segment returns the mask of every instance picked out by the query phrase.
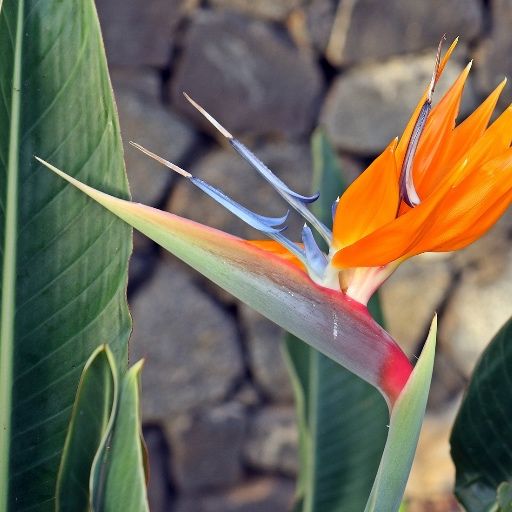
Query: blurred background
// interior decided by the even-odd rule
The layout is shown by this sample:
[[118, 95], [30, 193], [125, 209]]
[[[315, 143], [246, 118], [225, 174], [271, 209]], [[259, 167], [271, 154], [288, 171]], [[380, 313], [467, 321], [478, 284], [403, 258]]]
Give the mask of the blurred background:
[[[307, 194], [311, 177], [309, 139], [314, 128], [321, 124], [338, 150], [346, 178], [351, 181], [403, 128], [431, 75], [437, 43], [444, 32], [449, 41], [460, 35], [460, 43], [444, 75], [450, 83], [469, 59], [476, 59], [465, 91], [461, 119], [512, 69], [512, 0], [149, 0], [96, 0], [104, 36], [125, 146], [127, 170], [134, 199], [248, 238], [261, 238], [197, 190], [126, 144], [132, 139], [222, 189], [247, 206], [263, 214], [282, 213], [285, 207], [276, 194], [200, 119], [181, 95], [185, 90], [246, 143], [291, 187]], [[297, 441], [292, 392], [280, 349], [281, 331], [136, 233], [129, 290], [134, 326], [130, 359], [147, 358], [143, 374], [143, 421], [151, 462], [150, 498], [153, 512], [279, 512], [290, 510], [298, 467]], [[485, 238], [457, 254], [422, 255], [403, 265], [381, 290], [388, 328], [412, 357], [418, 353], [434, 311], [440, 314], [439, 346], [428, 412], [407, 494], [411, 512], [457, 510], [451, 495], [454, 472], [449, 456], [448, 433], [470, 372], [486, 343], [510, 314], [512, 217], [508, 214]], [[298, 221], [287, 233], [299, 235]], [[509, 87], [501, 105], [512, 98]], [[439, 98], [445, 85], [436, 91]]]

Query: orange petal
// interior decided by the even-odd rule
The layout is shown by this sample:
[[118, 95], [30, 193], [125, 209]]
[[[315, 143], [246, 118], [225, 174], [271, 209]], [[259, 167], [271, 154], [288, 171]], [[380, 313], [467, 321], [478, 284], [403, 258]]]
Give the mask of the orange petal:
[[452, 167], [476, 142], [482, 135], [487, 127], [500, 95], [507, 81], [505, 78], [477, 109], [472, 114], [453, 130], [452, 135], [441, 158], [436, 163], [436, 167], [446, 168]]
[[[272, 240], [254, 240], [250, 241], [247, 241], [247, 243], [257, 247], [265, 251], [273, 254], [289, 262], [295, 266], [305, 271], [305, 268], [301, 261], [293, 254], [280, 244]], [[296, 244], [300, 246], [303, 244]]]
[[429, 116], [414, 159], [413, 174], [415, 185], [421, 200], [425, 199], [432, 189], [432, 185], [438, 182], [439, 178], [436, 172], [436, 168], [433, 164], [441, 158], [448, 145], [447, 140], [454, 128], [459, 109], [464, 86], [471, 67], [471, 62], [465, 68], [442, 99], [432, 110]]
[[474, 172], [469, 175], [455, 187], [450, 190], [436, 208], [436, 215], [432, 217], [429, 230], [424, 235], [423, 239], [409, 252], [408, 256], [427, 251], [452, 251], [463, 247], [471, 243], [481, 236], [494, 224], [509, 205], [512, 197], [512, 150], [509, 150], [499, 157], [487, 162]]
[[448, 180], [452, 186], [455, 186], [468, 175], [485, 163], [498, 157], [504, 153], [510, 147], [512, 140], [512, 106], [509, 106], [489, 127], [480, 138], [462, 158], [467, 161], [467, 166], [456, 166], [454, 171], [447, 173]]
[[[429, 85], [425, 90], [412, 115], [404, 130], [397, 147], [396, 152], [397, 171], [400, 173], [407, 148], [410, 139], [420, 111], [427, 98], [430, 87]], [[449, 47], [441, 61], [438, 70], [437, 76], [440, 77], [458, 42], [458, 38], [456, 38]]]
[[398, 205], [399, 193], [398, 182], [396, 178], [395, 160], [394, 153], [397, 142], [395, 138], [386, 149], [351, 185], [340, 198], [336, 211], [333, 227], [333, 233], [334, 247], [343, 247], [351, 244], [387, 223], [395, 218]]
[[399, 259], [421, 240], [423, 234], [428, 228], [428, 222], [435, 204], [427, 202], [412, 209], [406, 214], [390, 222], [384, 226], [349, 246], [341, 249], [333, 256], [332, 264], [340, 268], [363, 267], [373, 267], [382, 266]]

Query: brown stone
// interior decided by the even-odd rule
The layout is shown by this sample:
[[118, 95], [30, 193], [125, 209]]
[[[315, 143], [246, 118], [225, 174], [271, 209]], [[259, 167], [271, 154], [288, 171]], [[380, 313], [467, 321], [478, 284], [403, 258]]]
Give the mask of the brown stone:
[[[492, 29], [489, 35], [480, 46], [478, 52], [476, 61], [477, 67], [477, 84], [481, 93], [487, 95], [504, 77], [512, 75], [512, 63], [510, 57], [512, 53], [512, 40], [510, 36], [510, 27], [512, 23], [512, 2], [509, 0], [493, 0], [491, 12], [492, 14]], [[510, 86], [505, 88], [501, 101], [504, 106], [508, 106], [512, 98]]]
[[264, 392], [267, 397], [280, 402], [291, 402], [294, 398], [289, 374], [283, 356], [283, 343], [284, 333], [282, 329], [262, 316], [251, 308], [241, 304], [241, 319], [247, 339], [249, 358], [252, 371], [258, 385]]
[[218, 493], [200, 496], [184, 496], [179, 499], [176, 506], [176, 512], [284, 512], [290, 509], [293, 501], [295, 486], [293, 481], [282, 478], [256, 477], [241, 485]]
[[224, 398], [242, 372], [242, 366], [235, 325], [220, 308], [192, 284], [189, 277], [181, 271], [177, 265], [161, 263], [150, 281], [137, 294], [132, 304], [133, 330], [130, 359], [134, 361], [144, 357], [146, 361], [142, 378], [142, 411], [144, 421], [163, 421], [173, 417], [180, 412], [216, 403]]
[[298, 435], [296, 414], [294, 408], [281, 406], [263, 408], [252, 416], [250, 420], [248, 434], [244, 450], [245, 459], [248, 466], [256, 470], [284, 474], [291, 476], [296, 476], [298, 472]]
[[399, 54], [422, 51], [436, 44], [445, 33], [450, 41], [458, 35], [466, 43], [470, 42], [480, 33], [482, 26], [482, 6], [478, 0], [433, 0], [429, 1], [417, 0], [406, 1], [400, 0], [347, 0], [340, 3], [334, 19], [332, 31], [326, 52], [328, 59], [335, 65], [345, 65], [349, 63], [380, 59]]
[[141, 0], [132, 0], [128, 2], [121, 0], [96, 0], [97, 9], [100, 20], [108, 58], [110, 65], [133, 66], [145, 65], [162, 67], [166, 65], [170, 56], [171, 43], [174, 32], [183, 12], [186, 0], [152, 0], [148, 2]]
[[[431, 79], [435, 50], [423, 56], [410, 56], [355, 68], [342, 74], [335, 81], [328, 94], [321, 113], [321, 121], [332, 141], [338, 148], [353, 153], [364, 155], [379, 153], [395, 137], [401, 134], [423, 92]], [[438, 101], [463, 68], [453, 60], [448, 63], [436, 90], [434, 102]], [[467, 113], [475, 106], [477, 101], [472, 88], [470, 76], [465, 88], [461, 109], [462, 114]]]
[[420, 355], [413, 352], [422, 343], [435, 313], [443, 301], [452, 283], [452, 270], [449, 259], [442, 255], [426, 254], [409, 260], [402, 264], [383, 285], [379, 291], [387, 329], [409, 355]]
[[257, 20], [242, 17], [227, 12], [199, 11], [186, 36], [183, 54], [176, 68], [171, 87], [175, 107], [197, 121], [207, 125], [183, 98], [182, 94], [184, 90], [236, 135], [244, 133], [259, 134], [283, 134], [293, 136], [303, 135], [313, 127], [322, 88], [322, 81], [318, 67], [312, 59], [302, 53], [276, 29]]
[[196, 140], [194, 132], [185, 121], [159, 103], [152, 91], [157, 88], [151, 75], [147, 72], [138, 77], [124, 73], [113, 73], [113, 82], [124, 146], [126, 167], [132, 195], [135, 201], [150, 205], [161, 200], [168, 183], [174, 177], [170, 171], [130, 145], [129, 141], [137, 142], [165, 158], [178, 164], [182, 164], [182, 160], [192, 149]]
[[203, 491], [208, 489], [236, 484], [243, 477], [241, 461], [242, 448], [246, 427], [246, 420], [243, 407], [236, 403], [231, 403], [194, 413], [181, 415], [166, 423], [166, 428], [171, 445], [171, 460], [174, 479], [182, 492], [192, 492]]
[[289, 15], [292, 10], [302, 4], [305, 0], [281, 0], [277, 1], [273, 0], [210, 0], [213, 5], [218, 8], [226, 8], [231, 9], [263, 19], [274, 21], [282, 21]]

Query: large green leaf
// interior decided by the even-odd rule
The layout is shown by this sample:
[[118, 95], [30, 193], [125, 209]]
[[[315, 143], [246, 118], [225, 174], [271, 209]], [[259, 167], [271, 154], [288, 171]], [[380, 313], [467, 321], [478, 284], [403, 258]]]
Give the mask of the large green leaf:
[[384, 450], [370, 496], [364, 512], [395, 512], [399, 509], [414, 457], [426, 407], [431, 381], [434, 362], [437, 328], [437, 318], [434, 318], [426, 343], [412, 374], [402, 392], [393, 407], [390, 418], [388, 434]]
[[0, 317], [0, 511], [53, 510], [57, 469], [81, 369], [95, 347], [108, 341], [120, 367], [125, 367], [126, 349], [130, 323], [125, 297], [127, 261], [130, 249], [129, 229], [71, 187], [44, 172], [33, 158], [33, 154], [44, 154], [76, 176], [124, 198], [128, 195], [118, 124], [93, 0], [3, 0], [0, 7]]
[[63, 452], [57, 482], [55, 512], [88, 512], [90, 508], [89, 482], [93, 461], [107, 430], [113, 411], [116, 407], [118, 390], [118, 378], [111, 352], [107, 346], [100, 346], [93, 353], [84, 367], [79, 385]]
[[[361, 512], [369, 495], [385, 443], [389, 416], [386, 404], [377, 390], [341, 366], [293, 336], [287, 335], [286, 340], [287, 358], [290, 363], [297, 407], [300, 436], [300, 470], [297, 509], [306, 512]], [[314, 170], [313, 191], [320, 191], [320, 198], [316, 204], [316, 215], [329, 226], [332, 221], [332, 204], [345, 188], [337, 158], [325, 135], [317, 130], [312, 139]], [[382, 320], [377, 296], [372, 303], [373, 314]]]
[[93, 465], [91, 477], [91, 498], [94, 512], [142, 512], [149, 511], [146, 487], [146, 477], [144, 467], [144, 456], [141, 427], [139, 389], [139, 377], [143, 362], [140, 361], [131, 367], [121, 381], [119, 392], [109, 427], [105, 435]]
[[503, 482], [512, 482], [512, 318], [498, 332], [482, 355], [474, 371], [466, 394], [457, 416], [451, 436], [451, 452], [456, 468], [456, 482], [455, 491], [458, 498], [469, 512], [480, 512], [491, 510], [496, 500], [497, 488]]

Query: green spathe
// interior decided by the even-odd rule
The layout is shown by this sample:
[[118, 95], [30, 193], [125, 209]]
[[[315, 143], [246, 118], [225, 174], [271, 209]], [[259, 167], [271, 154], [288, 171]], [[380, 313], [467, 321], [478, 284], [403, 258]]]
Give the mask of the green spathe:
[[434, 317], [426, 343], [412, 374], [397, 401], [391, 413], [388, 436], [379, 468], [365, 512], [395, 512], [399, 510], [401, 502], [412, 464], [426, 407], [433, 369], [435, 352], [437, 327], [437, 317]]

